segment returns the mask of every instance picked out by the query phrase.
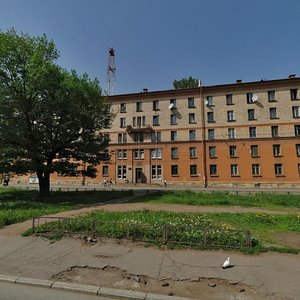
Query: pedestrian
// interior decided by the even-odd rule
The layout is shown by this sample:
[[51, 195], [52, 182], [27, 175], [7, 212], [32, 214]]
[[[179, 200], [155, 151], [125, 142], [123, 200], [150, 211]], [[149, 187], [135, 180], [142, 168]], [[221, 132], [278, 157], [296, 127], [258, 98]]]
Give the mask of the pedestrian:
[[112, 178], [110, 178], [109, 183], [109, 185], [113, 185]]
[[164, 180], [164, 186], [166, 187], [167, 186], [167, 182], [165, 178]]
[[106, 177], [103, 182], [104, 187], [108, 186], [107, 185], [107, 182]]

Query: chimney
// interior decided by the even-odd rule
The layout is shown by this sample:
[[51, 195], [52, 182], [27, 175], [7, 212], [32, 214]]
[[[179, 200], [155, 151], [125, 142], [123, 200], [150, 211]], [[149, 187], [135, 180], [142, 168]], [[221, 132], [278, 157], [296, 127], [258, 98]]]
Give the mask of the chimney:
[[143, 90], [143, 93], [147, 93], [148, 91], [147, 87], [146, 89], [145, 87]]
[[242, 81], [243, 80], [240, 79], [236, 80], [236, 83], [242, 83]]
[[291, 76], [290, 74], [288, 78], [291, 79], [296, 77], [296, 74], [291, 74]]

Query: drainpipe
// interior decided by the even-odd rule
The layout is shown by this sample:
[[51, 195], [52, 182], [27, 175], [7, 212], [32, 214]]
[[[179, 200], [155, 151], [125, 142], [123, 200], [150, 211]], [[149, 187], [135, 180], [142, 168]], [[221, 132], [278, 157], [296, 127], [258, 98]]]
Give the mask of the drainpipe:
[[206, 139], [206, 132], [205, 113], [205, 101], [203, 96], [202, 85], [200, 85], [199, 90], [201, 104], [202, 114], [202, 144], [203, 150], [202, 148], [203, 156], [203, 169], [204, 185], [205, 189], [208, 185], [207, 174], [207, 158]]

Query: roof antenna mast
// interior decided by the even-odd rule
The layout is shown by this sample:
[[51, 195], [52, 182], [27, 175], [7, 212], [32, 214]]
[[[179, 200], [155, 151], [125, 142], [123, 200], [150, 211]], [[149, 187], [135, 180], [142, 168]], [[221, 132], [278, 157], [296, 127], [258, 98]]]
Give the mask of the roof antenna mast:
[[116, 76], [115, 57], [115, 52], [114, 48], [109, 48], [108, 55], [107, 75], [106, 92], [107, 96], [114, 95], [116, 88]]

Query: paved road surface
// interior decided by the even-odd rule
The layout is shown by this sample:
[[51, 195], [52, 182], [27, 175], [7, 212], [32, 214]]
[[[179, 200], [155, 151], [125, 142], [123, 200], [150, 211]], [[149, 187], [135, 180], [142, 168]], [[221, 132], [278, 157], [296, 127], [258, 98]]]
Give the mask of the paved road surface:
[[39, 287], [9, 283], [0, 282], [0, 299], [3, 300], [114, 300], [110, 298], [91, 295], [88, 295], [57, 290], [52, 289], [48, 288]]

